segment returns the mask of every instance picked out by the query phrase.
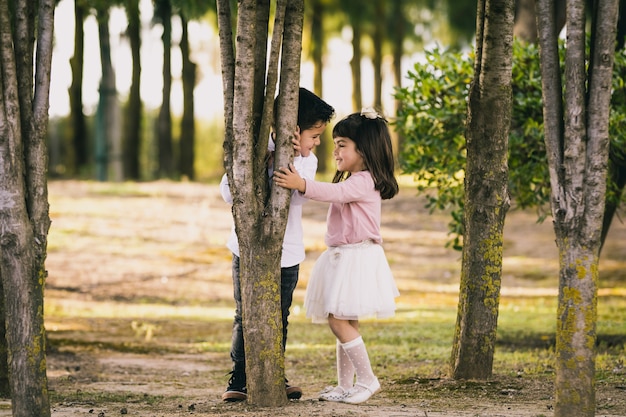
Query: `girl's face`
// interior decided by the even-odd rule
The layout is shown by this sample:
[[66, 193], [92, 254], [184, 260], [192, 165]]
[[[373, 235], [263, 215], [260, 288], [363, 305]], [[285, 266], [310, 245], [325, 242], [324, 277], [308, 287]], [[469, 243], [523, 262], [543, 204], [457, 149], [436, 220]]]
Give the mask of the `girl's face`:
[[320, 144], [320, 138], [326, 127], [326, 123], [320, 123], [310, 128], [300, 132], [300, 154], [304, 157], [308, 157], [311, 153], [314, 148]]
[[333, 140], [335, 145], [333, 154], [335, 159], [338, 171], [347, 171], [354, 173], [361, 171], [365, 169], [365, 164], [363, 158], [356, 148], [356, 145], [354, 141], [345, 137], [337, 137]]

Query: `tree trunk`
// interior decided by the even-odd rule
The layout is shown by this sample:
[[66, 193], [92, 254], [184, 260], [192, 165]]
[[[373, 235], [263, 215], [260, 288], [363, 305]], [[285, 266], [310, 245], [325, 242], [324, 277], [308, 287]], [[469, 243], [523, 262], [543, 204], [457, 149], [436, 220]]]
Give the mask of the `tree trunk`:
[[88, 140], [87, 131], [83, 109], [82, 91], [84, 60], [84, 29], [83, 25], [85, 16], [85, 10], [83, 6], [80, 2], [75, 2], [75, 9], [74, 54], [70, 61], [70, 65], [72, 73], [72, 82], [69, 90], [70, 112], [73, 140], [72, 138], [74, 158], [72, 171], [76, 174], [84, 174], [89, 162], [88, 151]]
[[[15, 26], [11, 24], [11, 19], [7, 2], [0, 2], [0, 62], [2, 95], [4, 100], [0, 101], [0, 171], [0, 274], [2, 281], [4, 310], [9, 362], [12, 411], [13, 417], [50, 417], [50, 409], [45, 354], [45, 331], [43, 315], [43, 291], [46, 277], [45, 264], [48, 231], [50, 226], [47, 187], [47, 153], [46, 144], [55, 2], [51, 0], [41, 0], [36, 11], [34, 2], [23, 0], [14, 2], [13, 14]], [[34, 59], [35, 39], [37, 44], [36, 63]]]
[[10, 388], [8, 357], [8, 348], [6, 336], [6, 318], [7, 316], [4, 301], [5, 296], [4, 293], [4, 288], [2, 284], [2, 275], [1, 271], [2, 269], [0, 266], [0, 397], [5, 398], [10, 398], [11, 393]]
[[507, 183], [508, 179], [507, 150], [512, 107], [512, 35], [514, 0], [483, 0], [478, 2], [475, 73], [469, 93], [467, 141], [467, 165], [465, 174], [464, 235], [459, 304], [451, 361], [453, 378], [458, 379], [487, 379], [491, 377], [497, 325], [502, 266], [503, 227], [509, 204]]
[[194, 149], [195, 145], [195, 128], [194, 105], [194, 92], [196, 81], [196, 64], [190, 60], [190, 53], [188, 35], [188, 23], [181, 12], [181, 19], [183, 31], [180, 45], [182, 58], [183, 108], [183, 114], [181, 124], [181, 134], [179, 144], [180, 148], [179, 165], [180, 174], [191, 180], [195, 179], [194, 161], [195, 157]]
[[[285, 165], [293, 155], [291, 141], [297, 118], [303, 7], [302, 1], [277, 1], [269, 65], [265, 64], [265, 54], [258, 53], [258, 45], [267, 44], [267, 30], [263, 34], [259, 26], [268, 28], [263, 18], [269, 20], [269, 2], [244, 0], [239, 3], [236, 49], [236, 61], [233, 50], [230, 10], [227, 0], [218, 0], [218, 15], [224, 89], [226, 130], [224, 149], [225, 165], [233, 198], [233, 212], [240, 250], [240, 273], [242, 296], [242, 310], [245, 346], [248, 401], [254, 405], [277, 407], [287, 403], [284, 374], [284, 353], [282, 349], [282, 320], [280, 308], [280, 258], [290, 196], [288, 191], [275, 186], [270, 190], [265, 160], [274, 93], [277, 77], [278, 59], [283, 39], [280, 86], [280, 102], [278, 106], [275, 164]], [[266, 67], [267, 85], [252, 83]], [[260, 105], [254, 100], [262, 100]]]
[[615, 194], [614, 198], [607, 198], [605, 210], [603, 218], [603, 224], [601, 236], [601, 250], [604, 244], [613, 219], [617, 211], [623, 193], [626, 186], [626, 161], [616, 157], [615, 160], [610, 160], [609, 163], [608, 176], [609, 180], [613, 185]]
[[[112, 65], [109, 26], [109, 9], [98, 10], [98, 27], [102, 73], [99, 91], [99, 100], [96, 124], [96, 148], [97, 180], [104, 181], [111, 179], [118, 181], [122, 181], [121, 139], [119, 121], [119, 107], [117, 96], [115, 71]], [[108, 177], [110, 173], [112, 178]]]
[[[323, 60], [324, 38], [324, 29], [323, 24], [324, 8], [321, 0], [311, 0], [310, 5], [311, 11], [310, 15], [311, 27], [311, 57], [314, 67], [314, 84], [313, 92], [323, 98]], [[326, 129], [320, 139], [320, 145], [316, 146], [315, 153], [318, 159], [318, 172], [325, 172], [328, 170], [329, 148], [329, 133]]]
[[373, 63], [372, 61], [374, 72], [374, 99], [373, 106], [380, 111], [382, 111], [382, 73], [383, 51], [383, 42], [385, 38], [385, 31], [386, 17], [384, 0], [376, 0], [374, 5], [376, 18], [374, 24], [374, 32], [372, 37], [373, 45]]
[[352, 32], [352, 44], [353, 56], [350, 63], [352, 76], [352, 102], [354, 111], [360, 111], [363, 106], [362, 100], [361, 83], [361, 60], [362, 56], [361, 43], [361, 20], [356, 16], [351, 16]]
[[159, 0], [157, 7], [159, 18], [163, 27], [162, 41], [163, 45], [163, 64], [162, 73], [163, 79], [162, 102], [159, 113], [157, 123], [158, 157], [158, 177], [165, 178], [171, 178], [174, 173], [174, 163], [172, 137], [172, 120], [170, 106], [170, 100], [172, 79], [171, 70], [171, 18], [172, 14], [170, 0]]
[[[393, 21], [393, 30], [391, 34], [392, 40], [393, 69], [394, 79], [394, 83], [397, 88], [401, 87], [404, 74], [402, 67], [402, 60], [404, 52], [403, 45], [405, 37], [405, 31], [406, 19], [403, 13], [404, 0], [397, 0], [392, 3], [393, 8], [391, 14]], [[399, 149], [404, 148], [404, 138], [398, 129], [394, 129], [395, 141], [393, 145], [394, 152], [397, 154]], [[395, 99], [394, 116], [400, 113], [402, 103], [400, 99]]]
[[[537, 43], [538, 38], [538, 34], [536, 14], [536, 0], [516, 0], [516, 9], [514, 31], [514, 36], [527, 42]], [[554, 2], [556, 23], [557, 31], [559, 31], [565, 26], [565, 14], [566, 0], [553, 0]]]
[[599, 2], [593, 12], [591, 44], [589, 58], [585, 51], [585, 0], [568, 1], [567, 14], [567, 45], [565, 57], [565, 89], [560, 85], [560, 67], [557, 49], [557, 30], [554, 23], [554, 7], [551, 0], [538, 0], [537, 7], [544, 108], [545, 139], [550, 171], [552, 213], [560, 263], [556, 339], [555, 417], [590, 417], [595, 415], [595, 353], [597, 310], [598, 265], [605, 200], [609, 140], [608, 129], [611, 83], [618, 10], [616, 0]]
[[139, 0], [126, 0], [126, 10], [128, 21], [127, 34], [130, 42], [132, 61], [132, 75], [128, 101], [125, 116], [125, 124], [124, 153], [123, 157], [124, 163], [124, 177], [131, 180], [140, 180], [140, 150], [142, 118], [142, 103], [140, 93], [141, 63], [140, 57], [141, 41], [140, 31], [141, 27], [139, 7]]

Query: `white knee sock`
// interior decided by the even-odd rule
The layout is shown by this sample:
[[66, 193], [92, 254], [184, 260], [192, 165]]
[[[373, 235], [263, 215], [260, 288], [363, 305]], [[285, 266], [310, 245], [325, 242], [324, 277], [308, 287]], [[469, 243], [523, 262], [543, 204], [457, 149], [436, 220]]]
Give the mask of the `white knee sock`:
[[375, 378], [364, 342], [361, 336], [351, 341], [341, 344], [341, 346], [350, 359], [355, 369], [357, 382], [368, 386], [374, 382]]
[[342, 346], [341, 342], [337, 339], [336, 349], [337, 365], [337, 370], [338, 386], [342, 388], [344, 392], [345, 392], [352, 388], [354, 383], [355, 368], [350, 358], [345, 351]]

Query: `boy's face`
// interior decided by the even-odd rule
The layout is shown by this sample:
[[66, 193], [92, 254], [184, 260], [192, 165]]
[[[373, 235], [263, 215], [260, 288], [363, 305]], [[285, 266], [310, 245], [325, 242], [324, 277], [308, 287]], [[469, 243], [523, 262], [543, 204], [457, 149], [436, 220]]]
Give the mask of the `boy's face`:
[[306, 130], [300, 131], [300, 152], [303, 157], [308, 157], [311, 153], [314, 148], [320, 144], [320, 138], [326, 127], [326, 123], [321, 122]]

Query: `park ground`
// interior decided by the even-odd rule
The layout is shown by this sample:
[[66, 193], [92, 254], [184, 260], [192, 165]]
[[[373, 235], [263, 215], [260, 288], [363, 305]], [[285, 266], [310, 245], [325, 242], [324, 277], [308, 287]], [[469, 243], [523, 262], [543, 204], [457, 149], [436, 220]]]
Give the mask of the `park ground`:
[[[228, 354], [233, 307], [229, 251], [224, 246], [231, 224], [230, 207], [221, 200], [217, 185], [164, 182], [114, 184], [74, 181], [52, 181], [49, 186], [52, 225], [49, 237], [45, 312], [48, 335], [48, 375], [53, 417], [95, 416], [106, 417], [123, 415], [149, 417], [197, 416], [307, 416], [328, 417], [357, 416], [494, 417], [498, 416], [545, 417], [553, 416], [553, 335], [558, 271], [557, 254], [551, 222], [537, 223], [535, 212], [511, 210], [507, 218], [498, 344], [491, 381], [452, 381], [447, 365], [455, 319], [461, 254], [444, 246], [449, 239], [446, 213], [430, 215], [411, 185], [404, 186], [399, 196], [383, 204], [383, 229], [385, 249], [401, 292], [396, 319], [362, 323], [362, 331], [383, 390], [366, 403], [358, 406], [317, 401], [317, 393], [334, 380], [334, 340], [325, 326], [310, 324], [304, 316], [301, 307], [309, 271], [324, 246], [326, 204], [311, 202], [305, 206], [304, 223], [308, 257], [301, 266], [301, 279], [295, 295], [286, 358], [287, 378], [304, 389], [304, 397], [279, 409], [260, 409], [246, 403], [225, 404], [220, 400], [231, 366]], [[617, 218], [601, 256], [600, 270], [597, 416], [626, 416], [625, 328], [626, 306], [626, 226]], [[0, 402], [0, 416], [10, 416], [10, 402]]]

